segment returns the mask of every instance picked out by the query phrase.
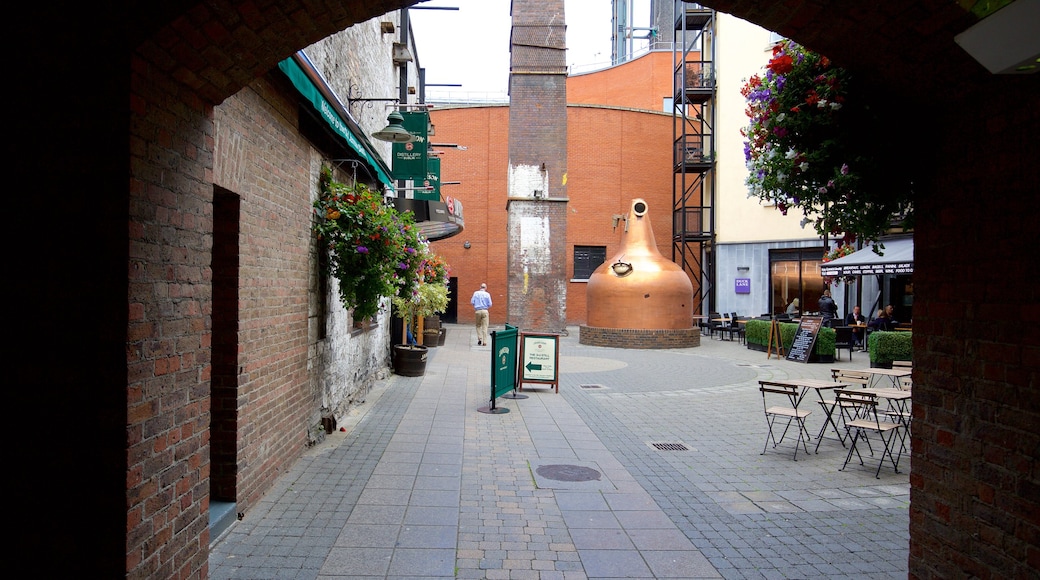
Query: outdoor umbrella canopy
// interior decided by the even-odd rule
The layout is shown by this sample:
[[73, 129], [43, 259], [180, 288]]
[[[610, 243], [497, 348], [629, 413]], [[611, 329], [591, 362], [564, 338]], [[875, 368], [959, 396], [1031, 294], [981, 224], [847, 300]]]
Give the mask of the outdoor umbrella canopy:
[[878, 240], [883, 256], [874, 252], [873, 244], [869, 244], [863, 248], [853, 253], [833, 261], [825, 263], [821, 266], [822, 276], [841, 276], [871, 274], [912, 274], [914, 267], [914, 243], [912, 237], [902, 237]]

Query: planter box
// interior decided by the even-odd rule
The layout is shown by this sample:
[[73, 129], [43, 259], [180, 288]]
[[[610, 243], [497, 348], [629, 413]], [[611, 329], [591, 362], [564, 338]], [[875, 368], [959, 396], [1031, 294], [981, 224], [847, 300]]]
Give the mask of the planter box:
[[[813, 353], [809, 356], [808, 363], [823, 363], [830, 364], [835, 362], [835, 355], [825, 355]], [[764, 353], [767, 352], [767, 347], [763, 345], [751, 343], [747, 343], [747, 349], [757, 351]]]

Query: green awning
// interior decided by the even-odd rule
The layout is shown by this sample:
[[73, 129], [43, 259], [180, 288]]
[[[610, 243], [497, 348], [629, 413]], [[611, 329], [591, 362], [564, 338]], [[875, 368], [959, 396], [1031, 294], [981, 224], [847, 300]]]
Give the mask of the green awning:
[[[297, 89], [314, 107], [321, 117], [337, 135], [343, 138], [347, 145], [357, 153], [374, 171], [379, 181], [392, 190], [396, 188], [394, 182], [389, 176], [389, 168], [368, 150], [363, 143], [361, 138], [350, 128], [347, 121], [341, 116], [308, 75], [292, 57], [279, 62], [279, 68], [290, 80]], [[298, 53], [305, 59], [305, 55]], [[325, 88], [331, 92], [331, 88]]]

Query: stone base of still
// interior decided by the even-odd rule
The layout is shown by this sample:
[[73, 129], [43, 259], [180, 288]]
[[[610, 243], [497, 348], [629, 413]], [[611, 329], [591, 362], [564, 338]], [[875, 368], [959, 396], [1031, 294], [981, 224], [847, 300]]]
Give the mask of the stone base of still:
[[584, 345], [634, 349], [670, 349], [696, 347], [700, 346], [701, 333], [698, 327], [683, 329], [629, 329], [593, 327], [581, 325], [580, 329], [579, 342]]

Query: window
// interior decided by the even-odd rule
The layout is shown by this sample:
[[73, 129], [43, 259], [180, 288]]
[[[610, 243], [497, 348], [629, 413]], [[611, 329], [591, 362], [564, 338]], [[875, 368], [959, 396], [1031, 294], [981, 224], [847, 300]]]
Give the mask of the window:
[[605, 260], [605, 256], [606, 250], [605, 246], [574, 246], [574, 270], [573, 279], [578, 280], [588, 280], [597, 267], [599, 267]]
[[812, 312], [817, 310], [817, 302], [825, 287], [820, 270], [824, 248], [812, 248], [810, 249], [773, 250], [770, 253], [770, 274], [771, 302], [770, 311], [774, 314], [782, 314], [793, 299], [799, 298], [799, 308], [800, 312]]

